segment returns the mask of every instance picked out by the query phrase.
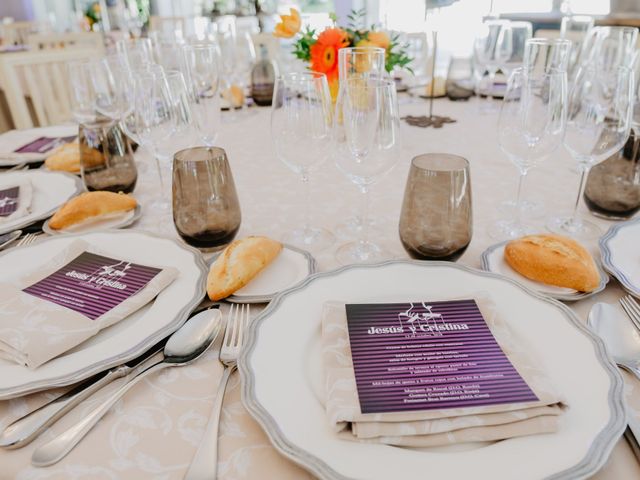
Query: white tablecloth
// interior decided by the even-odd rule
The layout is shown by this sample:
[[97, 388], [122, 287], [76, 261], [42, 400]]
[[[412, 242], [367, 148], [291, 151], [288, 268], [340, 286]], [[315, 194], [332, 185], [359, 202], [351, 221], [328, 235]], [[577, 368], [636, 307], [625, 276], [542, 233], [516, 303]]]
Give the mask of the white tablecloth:
[[[210, 355], [193, 365], [167, 370], [144, 381], [129, 392], [68, 457], [54, 466], [38, 469], [30, 466], [29, 461], [33, 449], [78, 419], [108, 393], [108, 389], [81, 405], [30, 446], [14, 451], [0, 451], [0, 478], [39, 479], [51, 478], [130, 479], [178, 479], [182, 477], [201, 437], [211, 409], [221, 368], [217, 360]], [[403, 148], [394, 171], [373, 188], [370, 209], [376, 221], [375, 239], [390, 252], [390, 258], [407, 258], [398, 238], [398, 221], [406, 177], [412, 157], [425, 152], [444, 152], [462, 155], [470, 161], [473, 188], [474, 236], [469, 248], [459, 262], [475, 267], [480, 267], [480, 253], [493, 242], [486, 231], [500, 215], [497, 208], [501, 201], [514, 198], [518, 173], [498, 147], [496, 129], [497, 115], [480, 115], [476, 101], [454, 103], [447, 100], [437, 100], [435, 113], [452, 116], [458, 121], [439, 130], [402, 126]], [[302, 218], [304, 195], [300, 179], [275, 158], [269, 136], [269, 109], [254, 109], [241, 121], [225, 124], [218, 143], [227, 151], [241, 203], [243, 219], [239, 237], [250, 234], [262, 234], [279, 238]], [[266, 436], [240, 404], [239, 377], [235, 373], [228, 389], [222, 416], [219, 473], [221, 479], [310, 479], [307, 473], [277, 453]], [[361, 193], [328, 161], [311, 179], [312, 217], [315, 224], [331, 228], [358, 209]], [[572, 159], [562, 150], [528, 175], [524, 196], [544, 201], [548, 212], [571, 209], [578, 185], [578, 175], [571, 171]], [[135, 193], [142, 204], [144, 215], [135, 227], [174, 236], [171, 217], [143, 208], [158, 184], [149, 158], [140, 153], [140, 160], [147, 165]], [[593, 478], [619, 480], [640, 478], [640, 466], [625, 441], [621, 439], [603, 470]], [[51, 397], [51, 392], [0, 402], [0, 428]], [[606, 290], [594, 297], [570, 305], [584, 321], [592, 304], [597, 301], [615, 302], [624, 293], [613, 279]], [[632, 405], [632, 413], [640, 417], [640, 383], [625, 374], [627, 395]], [[401, 97], [401, 114], [423, 114], [426, 110], [426, 101]], [[336, 267], [335, 247], [316, 255], [320, 271]], [[597, 220], [606, 230], [609, 222]], [[537, 222], [542, 228], [544, 217]]]

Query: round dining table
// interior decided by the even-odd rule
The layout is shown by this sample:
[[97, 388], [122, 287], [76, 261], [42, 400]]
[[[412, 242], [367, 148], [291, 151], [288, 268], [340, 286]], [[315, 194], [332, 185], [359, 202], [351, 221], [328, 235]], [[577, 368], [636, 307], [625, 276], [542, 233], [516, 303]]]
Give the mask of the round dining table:
[[[86, 400], [25, 448], [0, 452], [0, 479], [182, 479], [205, 431], [223, 368], [215, 355], [209, 353], [196, 363], [148, 377], [129, 391], [68, 456], [53, 466], [38, 469], [29, 463], [33, 450], [80, 419], [120, 384], [121, 379]], [[519, 173], [498, 146], [497, 113], [481, 113], [480, 99], [454, 102], [444, 98], [434, 101], [434, 112], [457, 120], [438, 129], [411, 126], [402, 121], [401, 132], [402, 144], [395, 168], [372, 187], [369, 212], [374, 222], [369, 235], [388, 252], [388, 258], [408, 259], [399, 239], [398, 226], [406, 178], [413, 156], [430, 152], [458, 154], [470, 162], [473, 206], [473, 238], [459, 263], [480, 269], [482, 252], [497, 241], [490, 236], [494, 222], [504, 217], [500, 204], [515, 197]], [[270, 108], [253, 107], [229, 120], [229, 112], [223, 112], [223, 127], [216, 143], [226, 150], [240, 201], [243, 220], [238, 236], [265, 235], [279, 240], [303, 221], [306, 195], [300, 178], [277, 159], [270, 137]], [[218, 473], [219, 479], [307, 479], [313, 476], [278, 452], [241, 402], [241, 376], [235, 372], [225, 395], [221, 418]], [[310, 175], [311, 223], [335, 231], [336, 243], [325, 251], [313, 252], [321, 272], [339, 267], [335, 257], [335, 248], [352, 239], [340, 236], [338, 225], [359, 211], [362, 194], [337, 168], [330, 158]], [[544, 230], [545, 221], [554, 214], [571, 211], [578, 186], [578, 175], [569, 154], [562, 147], [527, 175], [523, 198], [543, 202], [545, 214], [530, 221]], [[155, 211], [149, 206], [159, 187], [154, 162], [143, 149], [136, 154], [141, 175], [134, 193], [142, 207], [143, 217], [131, 228], [177, 238], [170, 211]], [[625, 439], [621, 437], [604, 467], [592, 479], [628, 480], [640, 478], [640, 465]], [[0, 428], [59, 394], [64, 388], [0, 402]], [[584, 323], [595, 302], [616, 303], [625, 292], [613, 278], [603, 292], [568, 305]], [[640, 382], [623, 372], [629, 414], [640, 420]], [[427, 115], [428, 103], [422, 98], [399, 94], [400, 115]], [[605, 231], [614, 223], [590, 216]], [[599, 258], [597, 240], [586, 246]], [[252, 318], [259, 314], [264, 305], [253, 305]], [[566, 345], [566, 354], [571, 356], [571, 345]], [[590, 215], [583, 203], [580, 212]], [[224, 315], [229, 305], [221, 304]], [[530, 461], [545, 462], [542, 457]]]

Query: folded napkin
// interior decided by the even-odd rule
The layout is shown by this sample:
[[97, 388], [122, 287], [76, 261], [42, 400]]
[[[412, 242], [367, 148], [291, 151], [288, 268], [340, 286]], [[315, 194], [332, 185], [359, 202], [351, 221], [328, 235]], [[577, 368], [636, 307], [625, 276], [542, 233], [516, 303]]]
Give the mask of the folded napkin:
[[73, 141], [77, 136], [76, 134], [62, 137], [48, 137], [44, 136], [34, 138], [34, 131], [27, 130], [23, 131], [19, 130], [14, 130], [7, 133], [8, 138], [3, 138], [3, 147], [0, 147], [0, 160], [25, 161], [33, 161], [42, 160], [57, 147], [63, 144]]
[[30, 181], [26, 178], [17, 180], [0, 180], [0, 225], [4, 223], [18, 219], [30, 213], [32, 198], [32, 186]]
[[140, 265], [125, 259], [115, 258], [90, 246], [86, 241], [76, 240], [66, 249], [39, 268], [13, 282], [0, 282], [0, 357], [34, 368], [67, 351], [95, 335], [101, 330], [120, 321], [148, 303], [176, 278], [179, 270], [169, 267]]
[[532, 356], [524, 351], [522, 347], [527, 342], [521, 342], [498, 316], [494, 304], [485, 292], [470, 296], [475, 300], [492, 334], [511, 363], [537, 397], [539, 401], [456, 408], [377, 413], [361, 413], [351, 352], [345, 307], [345, 302], [327, 302], [324, 306], [322, 324], [322, 351], [325, 374], [326, 414], [332, 429], [343, 439], [412, 447], [427, 447], [469, 442], [498, 440], [532, 434], [553, 432], [557, 430], [559, 416], [566, 406]]

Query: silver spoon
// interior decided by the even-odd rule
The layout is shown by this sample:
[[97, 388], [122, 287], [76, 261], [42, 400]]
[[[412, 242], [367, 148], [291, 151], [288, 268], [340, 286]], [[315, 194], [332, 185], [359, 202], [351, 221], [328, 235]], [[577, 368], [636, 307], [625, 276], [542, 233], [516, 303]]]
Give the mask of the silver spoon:
[[[621, 309], [605, 303], [596, 303], [589, 312], [588, 325], [604, 342], [610, 355], [619, 367], [628, 371], [640, 381], [640, 333]], [[640, 423], [631, 415], [627, 414], [628, 427], [625, 432], [625, 436], [637, 458], [640, 459]]]
[[221, 329], [221, 315], [219, 310], [209, 310], [192, 318], [178, 330], [170, 336], [163, 351], [165, 357], [158, 362], [137, 373], [130, 381], [119, 388], [98, 407], [91, 412], [78, 423], [34, 451], [31, 460], [32, 464], [38, 467], [51, 465], [64, 458], [93, 427], [127, 391], [146, 376], [168, 367], [181, 366], [191, 363], [201, 356], [210, 346], [214, 341]]

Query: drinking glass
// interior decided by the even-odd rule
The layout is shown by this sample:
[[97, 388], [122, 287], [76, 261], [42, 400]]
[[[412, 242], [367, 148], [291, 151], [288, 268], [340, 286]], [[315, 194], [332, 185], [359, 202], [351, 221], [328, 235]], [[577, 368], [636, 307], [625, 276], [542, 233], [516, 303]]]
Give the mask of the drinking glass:
[[252, 38], [249, 32], [244, 32], [237, 35], [235, 43], [235, 56], [234, 60], [235, 66], [234, 71], [238, 84], [246, 95], [249, 83], [251, 71], [256, 61], [256, 54]]
[[399, 225], [399, 234], [403, 247], [412, 258], [422, 260], [442, 260], [455, 261], [462, 255], [471, 241], [473, 225], [472, 218], [472, 205], [469, 163], [465, 158], [456, 155], [444, 154], [422, 154], [412, 160], [405, 190]]
[[523, 182], [530, 169], [536, 166], [546, 157], [553, 152], [561, 145], [565, 130], [567, 99], [567, 87], [566, 72], [536, 73], [522, 68], [515, 70], [509, 80], [498, 123], [498, 138], [501, 149], [518, 169], [520, 175], [517, 192], [515, 214], [512, 220], [498, 222], [489, 233], [493, 238], [516, 238], [532, 232], [532, 228], [523, 224], [520, 205]]
[[554, 72], [566, 72], [569, 62], [571, 47], [571, 41], [564, 39], [533, 38], [526, 41], [523, 62], [523, 67], [534, 74], [542, 74]]
[[220, 80], [219, 53], [218, 48], [212, 44], [186, 45], [183, 50], [187, 75], [187, 80], [190, 84], [191, 93], [193, 100], [192, 111], [197, 129], [204, 144], [208, 146], [214, 145], [220, 130], [220, 106], [218, 85]]
[[[368, 78], [372, 77], [381, 78], [387, 76], [385, 68], [386, 52], [384, 49], [375, 47], [351, 47], [339, 49], [338, 53], [339, 77], [340, 87], [338, 93], [338, 98], [341, 94], [342, 87], [349, 79], [360, 78]], [[336, 231], [340, 236], [350, 238], [362, 236], [362, 232], [364, 227], [364, 219], [358, 214], [357, 214], [346, 219], [336, 227]], [[334, 118], [337, 122], [343, 117], [341, 113], [338, 109]], [[375, 221], [372, 219], [367, 219], [369, 229], [375, 226]], [[338, 100], [335, 107], [339, 109], [342, 102]], [[364, 207], [362, 205], [359, 210], [362, 211]]]
[[[509, 57], [501, 64], [500, 68], [504, 75], [508, 78], [515, 68], [521, 67], [523, 62], [526, 42], [532, 37], [532, 24], [529, 22], [517, 21], [519, 22], [510, 22], [508, 30], [510, 30], [511, 42], [511, 52]], [[503, 43], [503, 48], [509, 48], [505, 43], [508, 39], [503, 39], [497, 43]], [[503, 36], [508, 36], [507, 30], [504, 30]]]
[[359, 191], [363, 194], [362, 233], [358, 240], [341, 246], [336, 253], [337, 260], [342, 264], [374, 262], [385, 257], [383, 249], [369, 239], [368, 217], [369, 193], [371, 186], [378, 181], [395, 166], [399, 157], [399, 118], [394, 80], [375, 78], [356, 78], [342, 81], [336, 111], [341, 113], [339, 118], [336, 114], [336, 164], [339, 170], [358, 187]]
[[474, 44], [474, 54], [479, 63], [487, 70], [489, 78], [487, 86], [487, 101], [485, 102], [484, 111], [494, 111], [498, 109], [493, 100], [493, 91], [496, 74], [500, 67], [508, 61], [511, 56], [513, 47], [511, 30], [509, 21], [505, 20], [500, 20], [490, 19], [483, 22], [481, 33], [476, 38]]
[[154, 63], [154, 51], [152, 42], [150, 38], [137, 38], [133, 39], [121, 39], [116, 42], [116, 52], [124, 56], [130, 68], [136, 68], [144, 64]]
[[285, 237], [285, 241], [304, 248], [318, 251], [331, 245], [334, 241], [333, 235], [326, 229], [310, 226], [310, 201], [309, 180], [311, 172], [331, 156], [333, 148], [332, 139], [332, 102], [326, 77], [323, 73], [306, 72], [304, 73], [290, 73], [277, 78], [273, 96], [271, 120], [271, 133], [277, 156], [292, 170], [300, 176], [306, 192], [305, 213], [301, 227], [291, 232]]
[[71, 110], [73, 117], [78, 123], [87, 125], [100, 123], [118, 117], [118, 97], [116, 91], [115, 81], [109, 70], [103, 62], [94, 60], [82, 60], [80, 61], [72, 61], [67, 64]]
[[568, 66], [568, 70], [569, 78], [572, 79], [576, 69], [580, 64], [582, 48], [588, 33], [594, 27], [594, 18], [590, 16], [578, 15], [570, 15], [562, 18], [560, 33], [561, 38], [569, 40], [572, 44]]
[[576, 161], [580, 172], [580, 183], [572, 214], [552, 218], [547, 226], [554, 233], [565, 234], [583, 239], [599, 236], [600, 230], [598, 226], [578, 216], [578, 208], [586, 177], [591, 166], [606, 159], [623, 146], [629, 136], [633, 107], [634, 74], [632, 70], [626, 67], [619, 67], [613, 72], [601, 70], [598, 66], [599, 61], [590, 66], [583, 66], [578, 73], [568, 99], [568, 116], [564, 145]]
[[137, 171], [129, 139], [123, 133], [115, 121], [97, 126], [80, 125], [79, 132], [79, 141], [81, 176], [85, 186], [88, 191], [102, 190], [129, 193], [134, 190], [137, 179]]
[[217, 147], [194, 147], [177, 152], [174, 156], [173, 165], [173, 218], [175, 227], [178, 233], [185, 242], [197, 248], [207, 251], [219, 250], [231, 242], [238, 232], [241, 222], [241, 212], [232, 174], [225, 151]]

